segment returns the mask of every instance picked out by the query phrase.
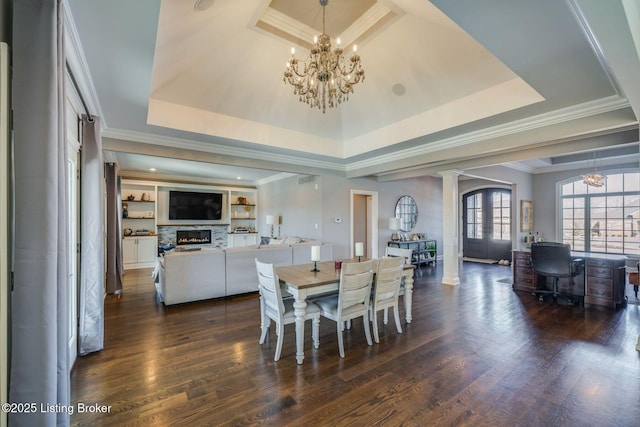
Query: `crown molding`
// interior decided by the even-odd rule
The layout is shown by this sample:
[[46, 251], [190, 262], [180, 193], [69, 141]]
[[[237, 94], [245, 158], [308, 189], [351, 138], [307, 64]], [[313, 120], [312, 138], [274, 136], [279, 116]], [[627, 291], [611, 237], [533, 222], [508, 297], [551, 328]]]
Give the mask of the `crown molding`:
[[161, 174], [149, 172], [132, 171], [123, 169], [118, 170], [118, 175], [127, 180], [138, 180], [147, 182], [179, 184], [208, 185], [213, 185], [221, 187], [247, 188], [254, 189], [255, 187], [255, 183], [251, 182], [227, 179], [209, 178], [200, 176], [196, 177], [170, 174]]
[[316, 168], [333, 170], [341, 172], [345, 172], [345, 166], [339, 163], [316, 160], [294, 156], [263, 152], [256, 150], [234, 147], [227, 147], [218, 144], [186, 139], [165, 136], [120, 129], [106, 129], [101, 135], [105, 137], [148, 144], [158, 146], [205, 152], [214, 154], [246, 158], [265, 161], [294, 164]]
[[313, 38], [318, 35], [318, 31], [288, 16], [281, 12], [268, 6], [258, 21], [269, 25], [291, 36], [300, 43], [300, 45], [308, 49], [312, 45]]
[[527, 165], [522, 163], [517, 163], [511, 162], [509, 163], [505, 163], [501, 164], [502, 166], [515, 170], [532, 174], [536, 171], [536, 168]]
[[287, 173], [283, 172], [269, 177], [260, 179], [255, 181], [254, 184], [257, 186], [264, 185], [270, 183], [279, 181], [296, 176], [299, 174]]
[[602, 68], [610, 83], [618, 95], [622, 96], [623, 92], [620, 88], [620, 85], [611, 69], [611, 67], [602, 48], [589, 23], [582, 9], [575, 0], [566, 0], [568, 6], [575, 19], [590, 45]]
[[[481, 130], [449, 138], [408, 149], [401, 150], [359, 161], [343, 164], [327, 161], [304, 158], [296, 156], [262, 152], [258, 150], [223, 146], [218, 144], [180, 138], [171, 137], [121, 129], [105, 129], [102, 135], [105, 137], [154, 145], [231, 156], [274, 162], [293, 164], [342, 172], [356, 171], [360, 169], [398, 161], [447, 149], [460, 149], [466, 145], [479, 143], [487, 140], [520, 133], [617, 110], [628, 108], [629, 104], [626, 99], [616, 96], [612, 96], [592, 101], [575, 106], [565, 108]], [[525, 167], [523, 171], [532, 172]]]
[[[554, 172], [559, 172], [569, 170], [575, 170], [584, 169], [591, 170], [595, 169], [593, 160], [586, 160], [571, 163], [569, 164], [553, 165], [537, 168], [534, 169], [533, 174], [538, 174]], [[632, 154], [628, 155], [615, 156], [602, 159], [598, 159], [597, 163], [598, 167], [597, 168], [599, 172], [606, 172], [605, 168], [609, 166], [615, 166], [622, 165], [627, 163], [632, 164], [638, 164], [640, 157], [639, 155]]]
[[80, 38], [75, 25], [74, 20], [67, 2], [62, 2], [65, 24], [65, 53], [67, 65], [73, 78], [78, 94], [86, 104], [90, 114], [100, 117], [100, 124], [101, 130], [107, 129], [107, 125], [91, 75], [88, 64], [85, 57]]
[[346, 47], [354, 43], [365, 34], [385, 19], [390, 14], [394, 15], [396, 14], [385, 5], [379, 2], [376, 2], [368, 9], [340, 35], [341, 43], [342, 47]]
[[467, 145], [474, 144], [488, 140], [521, 133], [583, 118], [631, 107], [626, 99], [614, 95], [609, 97], [600, 99], [522, 119], [480, 130], [418, 146], [413, 148], [402, 150], [356, 162], [349, 163], [346, 167], [347, 172], [355, 171], [359, 169], [371, 167], [383, 163], [398, 161], [413, 157], [432, 153], [448, 149], [460, 149]]

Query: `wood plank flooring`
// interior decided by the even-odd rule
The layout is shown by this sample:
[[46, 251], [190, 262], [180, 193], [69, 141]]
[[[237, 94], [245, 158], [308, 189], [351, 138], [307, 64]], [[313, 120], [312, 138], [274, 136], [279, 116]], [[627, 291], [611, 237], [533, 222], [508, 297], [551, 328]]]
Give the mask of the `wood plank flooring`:
[[539, 302], [529, 294], [516, 292], [503, 280], [511, 275], [508, 266], [461, 263], [461, 286], [440, 285], [441, 267], [422, 267], [423, 275], [416, 275], [412, 324], [406, 326], [402, 309], [403, 334], [396, 333], [392, 315], [387, 326], [380, 326], [380, 343], [367, 347], [361, 321], [354, 321], [352, 329], [344, 332], [346, 358], [339, 358], [334, 321], [321, 320], [320, 348], [313, 351], [309, 321], [306, 326], [305, 363], [299, 367], [295, 360], [295, 326], [286, 326], [281, 360], [273, 362], [276, 338], [273, 327], [267, 344], [259, 346], [259, 308], [257, 295], [168, 307], [156, 302], [149, 270], [127, 271], [124, 295], [105, 299], [105, 350], [79, 359], [72, 372], [72, 402], [112, 406], [109, 413], [73, 413], [72, 424], [98, 426], [201, 426], [205, 425], [382, 426], [637, 426], [640, 419], [640, 354], [634, 349], [640, 332], [640, 306], [631, 304], [620, 310], [574, 307]]

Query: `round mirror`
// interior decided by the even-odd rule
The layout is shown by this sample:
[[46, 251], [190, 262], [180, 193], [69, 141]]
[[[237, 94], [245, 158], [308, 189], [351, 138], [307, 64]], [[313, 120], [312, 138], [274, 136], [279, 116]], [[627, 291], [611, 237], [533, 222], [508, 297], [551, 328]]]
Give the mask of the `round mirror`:
[[415, 226], [417, 222], [418, 216], [418, 211], [417, 206], [415, 200], [410, 196], [406, 195], [403, 196], [397, 201], [395, 209], [395, 216], [401, 219], [401, 226], [400, 230], [404, 232], [408, 232], [412, 230]]

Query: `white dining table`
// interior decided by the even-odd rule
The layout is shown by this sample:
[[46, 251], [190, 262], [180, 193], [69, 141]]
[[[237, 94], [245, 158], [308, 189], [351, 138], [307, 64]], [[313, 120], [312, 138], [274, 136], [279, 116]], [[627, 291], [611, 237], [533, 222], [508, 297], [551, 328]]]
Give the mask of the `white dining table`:
[[[336, 268], [335, 261], [317, 262], [317, 271], [311, 271], [315, 268], [313, 263], [288, 266], [275, 267], [275, 271], [279, 278], [282, 289], [293, 296], [294, 300], [295, 325], [296, 333], [296, 358], [298, 364], [302, 364], [304, 359], [304, 328], [307, 299], [310, 297], [339, 290], [340, 275], [341, 270]], [[413, 276], [416, 265], [405, 264], [403, 271], [404, 305], [406, 323], [412, 323], [412, 304]], [[373, 270], [377, 270], [377, 259], [373, 259]], [[357, 259], [340, 261], [344, 263], [359, 261]]]

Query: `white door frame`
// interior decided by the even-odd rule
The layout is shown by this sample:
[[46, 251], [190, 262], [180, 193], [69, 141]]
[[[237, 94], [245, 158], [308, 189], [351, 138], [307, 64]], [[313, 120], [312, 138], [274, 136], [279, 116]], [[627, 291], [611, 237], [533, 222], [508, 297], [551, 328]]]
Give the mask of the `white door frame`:
[[82, 132], [81, 128], [82, 124], [80, 111], [78, 107], [80, 101], [73, 85], [69, 85], [69, 79], [67, 75], [67, 90], [65, 108], [65, 135], [67, 147], [67, 166], [66, 170], [67, 176], [68, 204], [67, 211], [69, 252], [68, 261], [68, 300], [69, 322], [68, 338], [69, 358], [69, 368], [72, 368], [77, 357], [78, 341], [78, 298], [80, 286], [80, 270], [79, 266], [80, 258], [80, 163], [80, 155]]
[[371, 211], [368, 216], [371, 220], [368, 229], [371, 230], [371, 250], [370, 254], [371, 258], [378, 258], [378, 192], [376, 191], [350, 189], [350, 248], [349, 255], [352, 259], [354, 256], [354, 244], [355, 246], [354, 237], [354, 200], [356, 196], [360, 196], [362, 195], [371, 197]]

